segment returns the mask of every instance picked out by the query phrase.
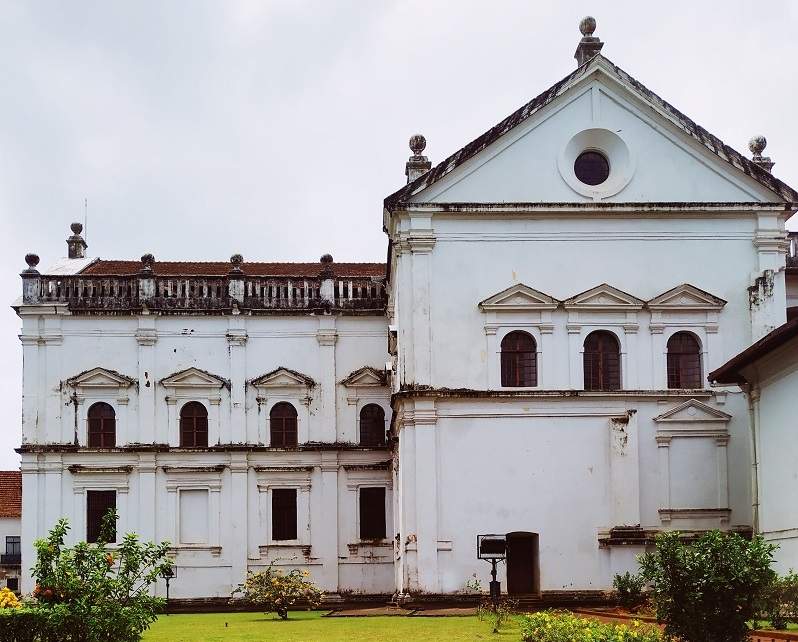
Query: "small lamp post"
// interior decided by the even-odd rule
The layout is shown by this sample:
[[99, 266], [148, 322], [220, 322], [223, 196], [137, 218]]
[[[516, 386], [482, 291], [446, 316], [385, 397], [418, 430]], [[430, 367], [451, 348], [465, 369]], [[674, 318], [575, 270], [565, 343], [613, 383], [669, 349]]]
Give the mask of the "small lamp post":
[[489, 585], [490, 593], [490, 597], [493, 604], [494, 610], [498, 610], [501, 592], [501, 587], [500, 583], [497, 579], [497, 562], [506, 558], [506, 536], [498, 534], [486, 534], [484, 535], [477, 535], [477, 558], [491, 562], [491, 580]]
[[167, 616], [169, 615], [169, 604], [170, 582], [173, 579], [177, 576], [176, 567], [171, 565], [162, 571], [161, 576], [166, 582], [166, 607], [165, 611]]

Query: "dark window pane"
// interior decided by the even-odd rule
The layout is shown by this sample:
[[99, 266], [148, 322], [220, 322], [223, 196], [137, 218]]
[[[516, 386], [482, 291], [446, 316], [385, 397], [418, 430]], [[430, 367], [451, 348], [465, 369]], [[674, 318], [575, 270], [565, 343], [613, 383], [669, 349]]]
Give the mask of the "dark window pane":
[[383, 408], [376, 404], [368, 404], [362, 408], [360, 415], [360, 445], [366, 447], [375, 447], [384, 446], [386, 442], [385, 437], [385, 417]]
[[13, 578], [7, 578], [7, 588], [14, 592], [19, 592], [19, 579], [15, 577]]
[[360, 536], [361, 540], [379, 539], [384, 539], [386, 535], [385, 494], [385, 487], [360, 488], [360, 504], [359, 508], [360, 516]]
[[113, 407], [106, 403], [101, 402], [93, 404], [89, 409], [88, 414], [88, 446], [92, 448], [115, 448], [115, 413]]
[[180, 443], [181, 447], [192, 448], [204, 448], [208, 447], [208, 415], [207, 410], [204, 405], [198, 402], [188, 402], [181, 408], [180, 417]]
[[590, 334], [585, 340], [583, 365], [584, 369], [584, 390], [601, 391], [619, 390], [621, 386], [620, 357], [620, 348], [617, 340], [612, 333], [605, 331], [597, 331]]
[[610, 168], [607, 158], [601, 153], [594, 151], [586, 151], [579, 155], [576, 160], [574, 166], [574, 171], [577, 178], [583, 183], [590, 185], [598, 185], [606, 181], [609, 175]]
[[669, 340], [667, 346], [667, 370], [668, 388], [702, 388], [701, 350], [697, 339], [691, 334], [687, 332], [676, 332]]
[[297, 539], [297, 489], [272, 489], [272, 538], [275, 541], [286, 540], [293, 540]]
[[5, 551], [7, 555], [21, 555], [21, 538], [18, 536], [6, 536], [6, 551]]
[[297, 426], [297, 413], [294, 407], [289, 403], [281, 402], [274, 405], [270, 412], [270, 445], [276, 447], [292, 447], [297, 446], [298, 441]]
[[505, 336], [501, 343], [501, 385], [505, 387], [525, 387], [537, 385], [537, 363], [536, 344], [534, 338], [526, 332], [514, 331]]
[[[103, 518], [109, 510], [116, 510], [116, 491], [87, 491], [87, 523], [86, 542], [96, 542], [99, 538]], [[116, 541], [115, 528], [112, 534], [111, 543]]]

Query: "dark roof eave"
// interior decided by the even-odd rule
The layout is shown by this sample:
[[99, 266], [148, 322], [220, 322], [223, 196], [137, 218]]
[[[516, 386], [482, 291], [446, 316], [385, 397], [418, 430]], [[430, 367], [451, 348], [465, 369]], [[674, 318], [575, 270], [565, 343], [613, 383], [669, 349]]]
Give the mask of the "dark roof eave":
[[798, 336], [798, 317], [780, 326], [735, 356], [708, 375], [708, 381], [723, 384], [742, 384], [747, 383], [745, 377], [741, 374], [741, 370], [764, 357], [771, 352]]

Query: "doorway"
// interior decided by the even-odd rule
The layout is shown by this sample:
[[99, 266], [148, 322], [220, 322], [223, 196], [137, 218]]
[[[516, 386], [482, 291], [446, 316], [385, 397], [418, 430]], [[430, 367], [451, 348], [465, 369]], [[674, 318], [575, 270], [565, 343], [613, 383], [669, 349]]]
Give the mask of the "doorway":
[[539, 593], [540, 589], [539, 576], [539, 539], [538, 534], [529, 532], [513, 532], [506, 535], [507, 593], [511, 595]]

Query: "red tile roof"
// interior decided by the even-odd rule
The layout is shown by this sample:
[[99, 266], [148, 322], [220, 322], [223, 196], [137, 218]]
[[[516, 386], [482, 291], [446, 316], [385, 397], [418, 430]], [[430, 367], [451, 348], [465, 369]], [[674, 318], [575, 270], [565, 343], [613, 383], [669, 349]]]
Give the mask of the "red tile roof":
[[[231, 271], [231, 262], [198, 262], [156, 261], [153, 265], [153, 274], [161, 276], [225, 276]], [[325, 265], [319, 262], [307, 263], [287, 263], [245, 262], [240, 267], [247, 276], [265, 276], [318, 277]], [[79, 273], [84, 275], [113, 276], [134, 275], [140, 272], [142, 265], [139, 261], [97, 260]], [[336, 277], [385, 277], [386, 265], [382, 263], [334, 263], [329, 264]]]
[[22, 504], [22, 479], [20, 471], [0, 471], [0, 518], [21, 518]]

